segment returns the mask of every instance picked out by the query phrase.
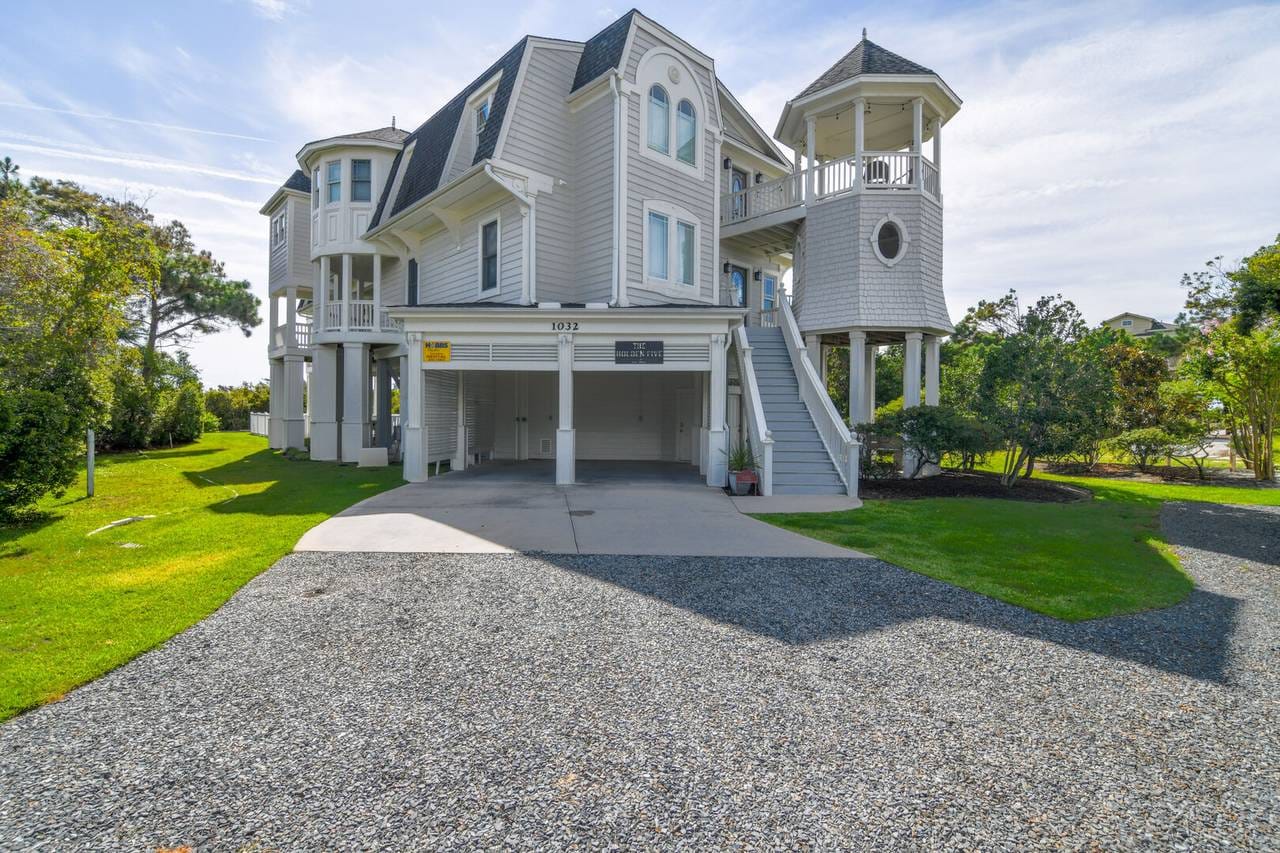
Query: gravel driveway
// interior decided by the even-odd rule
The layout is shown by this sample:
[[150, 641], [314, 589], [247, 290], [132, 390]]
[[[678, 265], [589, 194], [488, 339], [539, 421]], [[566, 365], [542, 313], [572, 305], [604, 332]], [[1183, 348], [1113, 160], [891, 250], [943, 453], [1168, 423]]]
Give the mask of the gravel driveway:
[[1201, 588], [1172, 610], [1070, 626], [872, 560], [676, 558], [508, 555], [292, 555], [244, 588], [217, 614], [154, 652], [47, 707], [0, 726], [0, 847], [142, 849], [187, 843], [206, 849], [367, 848], [609, 846], [1030, 847], [1277, 847], [1280, 616], [1277, 612], [1280, 513], [1256, 508], [1170, 505], [1164, 519]]

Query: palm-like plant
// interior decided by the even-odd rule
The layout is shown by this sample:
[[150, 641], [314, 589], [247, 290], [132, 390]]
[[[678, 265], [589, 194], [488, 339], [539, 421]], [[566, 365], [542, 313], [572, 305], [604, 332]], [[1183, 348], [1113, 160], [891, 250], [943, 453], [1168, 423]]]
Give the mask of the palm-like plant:
[[6, 156], [0, 162], [0, 176], [2, 176], [5, 183], [7, 183], [19, 180], [19, 165], [13, 162], [10, 157]]

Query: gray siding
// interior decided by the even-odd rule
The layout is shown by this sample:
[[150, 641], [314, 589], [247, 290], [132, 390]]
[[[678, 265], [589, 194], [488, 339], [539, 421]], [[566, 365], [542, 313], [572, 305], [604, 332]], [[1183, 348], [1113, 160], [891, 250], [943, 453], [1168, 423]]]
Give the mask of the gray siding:
[[293, 283], [300, 286], [308, 287], [312, 285], [313, 272], [310, 254], [310, 230], [311, 226], [310, 207], [310, 199], [291, 197], [289, 201], [290, 220], [288, 224], [290, 256], [290, 267]]
[[[919, 195], [866, 192], [811, 206], [803, 230], [805, 248], [803, 259], [797, 258], [798, 323], [803, 330], [867, 327], [951, 329], [942, 288], [942, 216], [940, 207]], [[870, 244], [873, 228], [889, 213], [904, 224], [909, 242], [903, 258], [891, 267], [878, 260]]]
[[398, 258], [383, 256], [382, 262], [381, 285], [382, 304], [386, 306], [404, 304], [406, 299], [405, 288], [405, 269]]
[[580, 52], [534, 46], [530, 53], [523, 83], [518, 95], [504, 147], [499, 156], [503, 159], [549, 175], [558, 183], [550, 193], [540, 193], [536, 200], [536, 229], [537, 297], [539, 301], [575, 301], [577, 297], [574, 273], [575, 223], [575, 199], [578, 181], [574, 180], [574, 148], [570, 114], [564, 97], [571, 86]]
[[[522, 248], [522, 220], [518, 203], [512, 200], [499, 206], [495, 206], [465, 219], [461, 227], [461, 244], [456, 243], [452, 234], [446, 231], [436, 232], [420, 245], [416, 254], [419, 264], [419, 300], [423, 303], [493, 301], [518, 304], [521, 300]], [[479, 289], [479, 224], [489, 220], [496, 212], [500, 213], [500, 285], [498, 293], [481, 295]]]
[[[636, 305], [682, 302], [712, 302], [714, 290], [714, 261], [717, 224], [714, 220], [714, 202], [718, 181], [715, 145], [711, 132], [718, 122], [714, 113], [717, 96], [710, 73], [689, 61], [712, 116], [700, 116], [699, 179], [684, 170], [655, 160], [641, 153], [640, 113], [644, 103], [643, 92], [628, 98], [627, 147], [627, 285], [629, 302]], [[646, 200], [666, 201], [689, 210], [699, 220], [699, 286], [697, 295], [683, 296], [676, 288], [657, 290], [646, 287], [643, 277], [644, 225], [643, 205]], [[634, 84], [640, 59], [648, 50], [661, 44], [646, 32], [636, 29], [631, 52], [626, 61], [626, 79]]]
[[605, 302], [611, 298], [614, 215], [614, 152], [613, 140], [616, 109], [613, 95], [598, 99], [575, 114], [573, 118], [577, 165], [576, 177], [575, 252], [577, 291], [576, 301], [591, 302]]

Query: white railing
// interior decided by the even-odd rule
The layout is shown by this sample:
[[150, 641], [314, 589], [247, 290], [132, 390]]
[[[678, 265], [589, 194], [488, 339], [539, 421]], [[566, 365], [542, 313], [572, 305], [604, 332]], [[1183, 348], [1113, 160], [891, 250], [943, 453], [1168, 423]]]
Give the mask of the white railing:
[[[862, 180], [859, 186], [856, 155], [815, 164], [812, 170], [814, 199], [820, 200], [862, 190], [921, 190], [935, 200], [940, 200], [940, 174], [937, 166], [921, 155], [906, 151], [864, 152], [862, 156]], [[741, 191], [722, 194], [720, 225], [729, 225], [800, 205], [804, 202], [805, 186], [808, 169], [755, 185]]]
[[789, 304], [785, 300], [781, 304], [781, 325], [785, 342], [799, 383], [800, 395], [827, 450], [833, 461], [849, 495], [856, 498], [858, 487], [860, 445], [835, 408], [814, 367], [807, 356], [807, 351]]
[[249, 432], [254, 435], [267, 437], [269, 433], [269, 413], [265, 412], [249, 412]]
[[312, 331], [312, 327], [311, 323], [305, 322], [295, 322], [294, 327], [294, 336], [295, 344], [300, 347], [308, 347], [311, 345]]
[[743, 190], [724, 194], [721, 205], [721, 224], [726, 225], [799, 205], [803, 200], [803, 173], [792, 173], [768, 181], [755, 184]]
[[874, 190], [895, 189], [916, 189], [914, 161], [919, 156], [910, 152], [866, 152], [863, 156], [863, 188]]
[[340, 330], [342, 326], [342, 304], [339, 302], [325, 304], [325, 321], [324, 326], [325, 330], [330, 331]]
[[817, 164], [814, 168], [814, 175], [815, 183], [814, 190], [816, 198], [821, 199], [843, 194], [854, 190], [856, 185], [855, 163], [856, 157], [851, 156], [829, 161]]
[[347, 302], [348, 314], [348, 328], [352, 330], [371, 331], [375, 330], [376, 307], [374, 302], [370, 300], [353, 300]]
[[750, 443], [760, 465], [759, 478], [759, 488], [761, 496], [771, 496], [773, 484], [773, 454], [774, 440], [767, 427], [762, 401], [755, 374], [745, 326], [738, 326], [735, 330], [735, 339], [738, 356], [738, 367], [744, 399], [747, 403], [746, 418]]
[[927, 159], [921, 158], [921, 162], [923, 186], [924, 192], [936, 200], [941, 199], [940, 190], [940, 175], [937, 166]]
[[758, 315], [758, 325], [761, 327], [775, 327], [779, 325], [779, 309], [776, 307], [769, 309], [762, 309]]
[[388, 309], [379, 309], [380, 327], [382, 331], [400, 331], [404, 328], [402, 321], [391, 317]]

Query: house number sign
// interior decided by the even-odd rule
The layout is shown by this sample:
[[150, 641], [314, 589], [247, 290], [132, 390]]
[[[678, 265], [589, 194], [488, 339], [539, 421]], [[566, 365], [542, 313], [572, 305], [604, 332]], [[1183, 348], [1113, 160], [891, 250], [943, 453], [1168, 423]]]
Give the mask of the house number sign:
[[553, 331], [579, 331], [579, 321], [552, 321], [551, 326]]
[[664, 341], [615, 341], [615, 351], [614, 358], [615, 364], [664, 364]]

